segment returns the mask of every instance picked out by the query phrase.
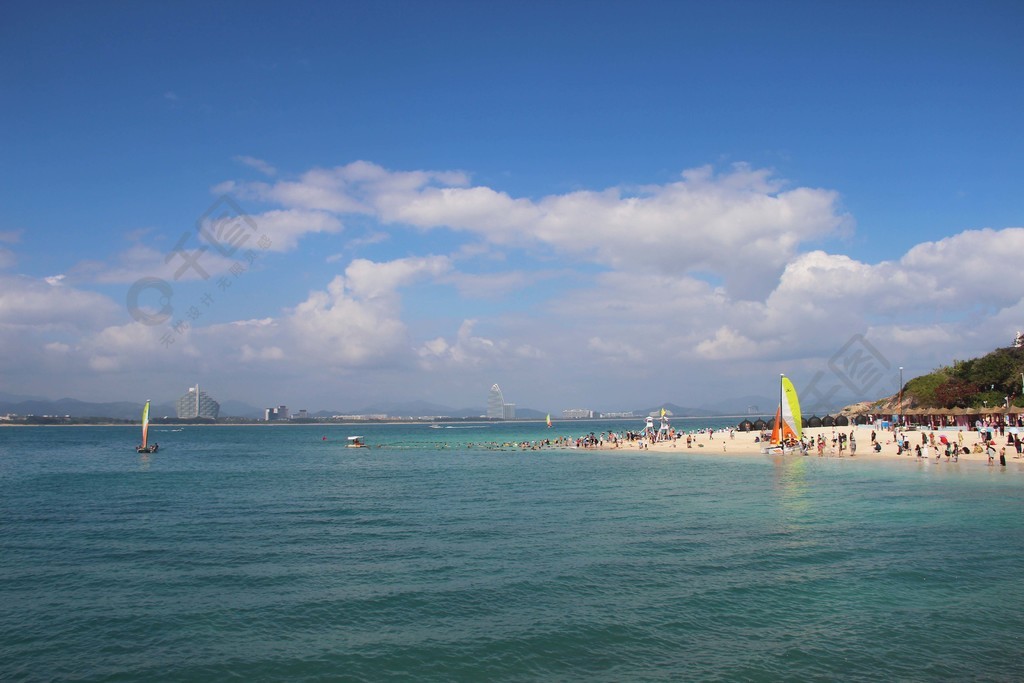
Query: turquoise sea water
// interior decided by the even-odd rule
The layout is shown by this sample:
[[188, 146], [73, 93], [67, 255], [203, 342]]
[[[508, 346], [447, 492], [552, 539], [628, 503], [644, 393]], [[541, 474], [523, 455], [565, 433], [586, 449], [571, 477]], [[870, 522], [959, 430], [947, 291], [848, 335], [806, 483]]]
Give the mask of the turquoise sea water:
[[[417, 425], [346, 427], [156, 427], [159, 454], [136, 455], [137, 428], [0, 428], [0, 677], [6, 680], [765, 680], [1020, 680], [1024, 674], [1017, 646], [1024, 634], [1024, 470], [963, 463], [876, 462], [812, 458], [568, 450], [527, 451], [482, 445], [599, 431], [606, 426], [517, 424], [446, 430]], [[345, 435], [360, 432], [374, 448], [345, 449]]]

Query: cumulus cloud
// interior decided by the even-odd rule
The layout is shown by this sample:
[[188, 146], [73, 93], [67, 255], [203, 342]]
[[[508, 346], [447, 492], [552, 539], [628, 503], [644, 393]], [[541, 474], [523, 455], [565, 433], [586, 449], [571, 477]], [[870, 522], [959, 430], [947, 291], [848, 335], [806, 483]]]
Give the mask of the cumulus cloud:
[[303, 236], [316, 233], [336, 233], [342, 230], [342, 222], [335, 216], [320, 211], [288, 210], [273, 210], [251, 215], [231, 212], [201, 221], [197, 227], [181, 231], [167, 247], [162, 249], [141, 241], [149, 231], [135, 231], [129, 238], [129, 245], [106, 260], [84, 260], [77, 263], [63, 275], [76, 284], [94, 283], [103, 284], [131, 284], [146, 278], [157, 278], [169, 283], [210, 280], [229, 273], [248, 258], [245, 254], [250, 251], [258, 255], [270, 252], [286, 252], [294, 250]]
[[409, 346], [405, 324], [401, 320], [400, 289], [421, 280], [435, 278], [449, 268], [448, 258], [440, 257], [417, 257], [378, 263], [363, 259], [353, 261], [343, 275], [335, 276], [326, 289], [310, 293], [307, 299], [294, 308], [282, 322], [287, 328], [291, 341], [302, 354], [328, 364], [345, 367], [363, 366], [400, 353]]
[[417, 351], [422, 369], [429, 370], [458, 367], [463, 368], [487, 365], [496, 366], [503, 363], [544, 358], [546, 354], [540, 349], [528, 343], [514, 343], [507, 340], [496, 340], [473, 334], [478, 321], [470, 319], [462, 321], [453, 341], [449, 341], [441, 337], [423, 343]]
[[48, 330], [72, 328], [78, 330], [94, 329], [106, 322], [111, 321], [118, 312], [118, 307], [108, 298], [96, 293], [64, 285], [62, 278], [50, 278], [41, 280], [25, 276], [0, 276], [0, 326], [20, 326]]
[[738, 164], [721, 174], [706, 166], [686, 171], [674, 182], [631, 189], [615, 187], [599, 191], [580, 191], [534, 199], [516, 197], [486, 186], [470, 186], [464, 173], [428, 171], [394, 172], [364, 161], [335, 168], [311, 170], [296, 180], [241, 185], [246, 194], [290, 207], [369, 215], [385, 223], [404, 224], [427, 230], [441, 227], [474, 234], [495, 245], [539, 245], [620, 270], [656, 269], [662, 273], [679, 274], [710, 271], [724, 278], [733, 296], [755, 299], [763, 294], [803, 243], [850, 229], [852, 218], [841, 210], [837, 191], [803, 187], [792, 188], [766, 170]]
[[209, 235], [233, 234], [238, 236], [232, 241], [222, 246], [226, 249], [234, 251], [235, 247], [241, 248], [282, 252], [290, 251], [296, 248], [300, 239], [307, 234], [324, 233], [335, 233], [342, 230], [342, 223], [338, 218], [321, 211], [283, 210], [274, 210], [246, 217], [245, 222], [236, 217], [211, 222]]
[[[257, 182], [232, 181], [231, 188], [241, 199], [274, 204], [248, 216], [255, 226], [245, 248], [265, 236], [265, 251], [293, 251], [307, 234], [338, 235], [349, 222], [371, 236], [359, 245], [389, 244], [365, 253], [401, 250], [405, 257], [354, 258], [341, 270], [323, 274], [355, 241], [325, 250], [314, 291], [297, 293], [254, 319], [194, 326], [165, 349], [155, 329], [124, 322], [124, 304], [82, 289], [81, 282], [120, 283], [151, 275], [172, 282], [184, 260], [139, 239], [105, 263], [86, 263], [47, 280], [0, 275], [0, 342], [42, 367], [129, 375], [146, 366], [146, 355], [159, 349], [163, 366], [178, 374], [204, 368], [234, 375], [309, 377], [335, 372], [394, 387], [419, 386], [428, 398], [431, 378], [444, 371], [456, 382], [489, 384], [511, 375], [540, 392], [578, 391], [581, 399], [642, 385], [676, 400], [733, 373], [736, 383], [822, 365], [855, 334], [861, 334], [892, 358], [963, 357], [1008, 342], [1015, 329], [1024, 327], [1024, 271], [1017, 263], [1024, 248], [1024, 228], [970, 230], [919, 245], [876, 263], [838, 252], [835, 240], [853, 225], [834, 190], [793, 186], [769, 171], [738, 165], [719, 171], [705, 167], [689, 170], [663, 184], [578, 191], [527, 198], [475, 184], [460, 171], [391, 171], [365, 161], [284, 178], [273, 177]], [[228, 272], [235, 260], [193, 229], [187, 249], [206, 248], [198, 260], [210, 277]], [[433, 319], [419, 311], [413, 323], [402, 301], [409, 288], [420, 288], [418, 300], [428, 300], [427, 285], [445, 288], [446, 307]], [[214, 240], [239, 220], [219, 216], [205, 224]], [[512, 307], [499, 299], [516, 292]], [[182, 277], [201, 279], [193, 270]]]
[[753, 356], [758, 352], [760, 345], [753, 340], [726, 326], [722, 326], [716, 330], [714, 336], [699, 343], [696, 348], [696, 352], [701, 356], [712, 360], [743, 358], [748, 358]]

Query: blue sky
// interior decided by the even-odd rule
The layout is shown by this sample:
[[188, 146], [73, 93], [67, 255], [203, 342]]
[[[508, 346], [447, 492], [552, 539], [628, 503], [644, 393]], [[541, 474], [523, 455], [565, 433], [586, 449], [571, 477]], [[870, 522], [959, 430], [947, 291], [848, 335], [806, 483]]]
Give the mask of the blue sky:
[[[893, 368], [904, 364], [908, 376], [1007, 344], [1024, 324], [1020, 177], [1024, 10], [1019, 3], [601, 2], [523, 3], [168, 3], [12, 3], [0, 10], [0, 328], [4, 392], [117, 400], [172, 397], [199, 380], [218, 398], [321, 408], [352, 409], [373, 401], [413, 398], [456, 406], [482, 405], [494, 381], [519, 405], [554, 411], [566, 408], [625, 409], [666, 401], [694, 405], [747, 394], [769, 394], [780, 371], [807, 385], [822, 371], [839, 383], [828, 362], [854, 337], [876, 349], [885, 382], [848, 381], [867, 395], [889, 391]], [[224, 195], [253, 222], [246, 248], [224, 256], [198, 234], [197, 221]], [[161, 279], [173, 289], [172, 320], [147, 326], [128, 313], [127, 293], [143, 276]], [[184, 234], [205, 268], [177, 277], [176, 243]], [[138, 309], [155, 315], [161, 304], [149, 289]], [[191, 307], [200, 314], [174, 332]]]

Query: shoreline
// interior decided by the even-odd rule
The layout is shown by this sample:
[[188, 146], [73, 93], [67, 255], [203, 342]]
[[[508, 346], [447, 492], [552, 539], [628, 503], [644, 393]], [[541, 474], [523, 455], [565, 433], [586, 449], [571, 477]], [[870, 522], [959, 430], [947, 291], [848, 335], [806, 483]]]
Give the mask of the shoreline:
[[[931, 434], [935, 437], [936, 448], [929, 448], [930, 456], [928, 460], [935, 462], [938, 453], [940, 462], [947, 462], [943, 445], [939, 442], [943, 435], [955, 446], [959, 443], [958, 434], [963, 436], [962, 445], [971, 449], [971, 453], [958, 455], [958, 461], [988, 464], [988, 456], [984, 450], [980, 432], [954, 429], [919, 429], [903, 431], [904, 437], [910, 441], [911, 450], [897, 455], [896, 434], [890, 430], [875, 430], [877, 440], [881, 445], [881, 452], [875, 452], [871, 447], [871, 425], [840, 427], [805, 428], [802, 435], [815, 439], [822, 434], [827, 441], [823, 453], [820, 457], [815, 446], [806, 455], [788, 454], [797, 457], [822, 458], [838, 458], [854, 460], [926, 460], [916, 456], [913, 447], [922, 443], [922, 435], [931, 445]], [[602, 449], [665, 453], [682, 452], [712, 456], [719, 455], [769, 455], [762, 452], [762, 443], [754, 441], [761, 433], [733, 431], [731, 438], [729, 430], [714, 431], [710, 439], [706, 431], [693, 434], [692, 448], [686, 446], [686, 433], [679, 439], [648, 444], [642, 441], [620, 442], [618, 447], [605, 444]], [[994, 465], [998, 467], [1000, 451], [1004, 448], [1006, 464], [1024, 465], [1024, 457], [1018, 454], [1013, 445], [1006, 445], [1006, 435], [1000, 437], [997, 431], [994, 435], [995, 446]], [[833, 434], [837, 436], [841, 432], [849, 436], [852, 432], [857, 444], [857, 452], [852, 456], [848, 446], [840, 456], [838, 448], [831, 447]], [[974, 452], [975, 443], [983, 446], [982, 453]]]
[[[911, 450], [897, 455], [895, 431], [877, 429], [870, 425], [842, 427], [819, 427], [803, 429], [803, 435], [815, 441], [820, 434], [825, 437], [826, 445], [820, 457], [815, 446], [805, 455], [787, 454], [794, 457], [825, 458], [876, 461], [926, 460], [916, 456], [913, 447], [922, 443], [922, 437], [930, 443], [933, 434], [937, 448], [929, 447], [929, 462], [966, 462], [988, 465], [989, 461], [980, 432], [951, 428], [905, 430], [901, 432], [910, 442]], [[666, 454], [681, 453], [713, 457], [718, 455], [741, 456], [777, 456], [762, 452], [762, 443], [754, 440], [760, 436], [760, 432], [742, 432], [735, 429], [715, 428], [710, 437], [707, 430], [677, 433], [682, 437], [674, 440], [650, 443], [645, 440], [630, 441], [620, 440], [617, 445], [606, 442], [578, 450], [611, 451]], [[192, 424], [150, 424], [154, 430], [206, 427], [343, 427], [355, 432], [361, 428], [413, 424], [428, 425], [437, 423], [423, 422], [395, 421], [396, 422], [299, 424], [291, 423]], [[1000, 467], [1000, 452], [1004, 451], [1006, 465], [1024, 467], [1024, 456], [1017, 453], [1014, 445], [1006, 445], [1007, 435], [1000, 437], [996, 431], [993, 461], [995, 467]], [[138, 428], [140, 424], [108, 423], [74, 424], [0, 424], [0, 427], [48, 428], [111, 427], [130, 429]], [[848, 446], [840, 455], [838, 448], [832, 449], [832, 437], [841, 433], [853, 436], [857, 444], [857, 453], [852, 455]], [[944, 435], [954, 445], [960, 444], [972, 450], [969, 454], [960, 453], [956, 461], [951, 458], [947, 461], [941, 439]], [[539, 445], [542, 450], [566, 448], [576, 450], [576, 446], [540, 445], [545, 439], [539, 434], [535, 434], [521, 444]], [[874, 430], [881, 447], [880, 453], [872, 450], [870, 434]], [[571, 442], [584, 435], [557, 435]], [[686, 444], [687, 434], [693, 439], [690, 448]], [[982, 447], [981, 452], [975, 452], [975, 444]], [[380, 446], [370, 443], [372, 449]]]

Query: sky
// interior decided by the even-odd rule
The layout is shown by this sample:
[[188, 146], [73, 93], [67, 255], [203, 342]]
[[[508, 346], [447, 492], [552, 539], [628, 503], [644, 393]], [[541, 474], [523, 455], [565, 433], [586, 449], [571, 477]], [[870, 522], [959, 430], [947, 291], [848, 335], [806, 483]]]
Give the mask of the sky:
[[197, 382], [218, 400], [344, 411], [382, 402], [423, 401], [459, 408], [484, 406], [489, 386], [498, 382], [507, 401], [538, 410], [626, 410], [668, 402], [697, 407], [739, 397], [777, 395], [779, 374], [790, 376], [806, 404], [841, 396], [873, 398], [896, 393], [900, 380], [1007, 345], [1024, 325], [1024, 40], [1024, 6], [1018, 2], [385, 2], [2, 3], [0, 22], [0, 393], [100, 401], [173, 399]]

